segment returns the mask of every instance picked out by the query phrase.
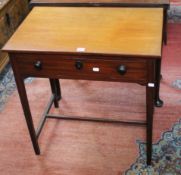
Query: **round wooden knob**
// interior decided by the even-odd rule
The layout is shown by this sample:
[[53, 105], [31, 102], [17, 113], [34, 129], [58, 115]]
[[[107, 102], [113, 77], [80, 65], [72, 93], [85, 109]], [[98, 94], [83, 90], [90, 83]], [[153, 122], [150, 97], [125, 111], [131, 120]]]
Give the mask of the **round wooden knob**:
[[81, 70], [83, 67], [83, 63], [80, 61], [76, 61], [75, 65], [76, 69]]
[[37, 61], [34, 65], [34, 66], [37, 70], [41, 70], [42, 69], [42, 65], [41, 61]]
[[127, 69], [125, 65], [120, 65], [117, 70], [118, 70], [118, 72], [122, 75], [124, 75], [127, 71]]

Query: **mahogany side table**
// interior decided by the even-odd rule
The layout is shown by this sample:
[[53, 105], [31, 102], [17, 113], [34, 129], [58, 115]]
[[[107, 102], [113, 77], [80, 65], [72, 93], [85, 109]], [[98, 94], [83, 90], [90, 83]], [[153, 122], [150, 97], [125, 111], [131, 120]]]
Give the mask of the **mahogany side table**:
[[[152, 134], [154, 105], [158, 104], [159, 98], [160, 70], [162, 54], [162, 48], [163, 8], [125, 8], [97, 7], [98, 8], [90, 7], [35, 7], [28, 16], [5, 46], [3, 50], [9, 53], [10, 59], [13, 69], [18, 90], [29, 132], [35, 153], [38, 155], [40, 154], [38, 139], [46, 120], [50, 118], [57, 119], [81, 120], [99, 122], [106, 122], [127, 124], [134, 125], [146, 125], [147, 157], [147, 164], [150, 165], [152, 156]], [[75, 79], [105, 81], [122, 82], [138, 83], [146, 88], [146, 121], [128, 120], [129, 121], [103, 118], [81, 117], [76, 117], [60, 116], [49, 113], [52, 103], [58, 108], [58, 101], [62, 98], [58, 78], [63, 79]], [[39, 123], [39, 127], [35, 130], [24, 83], [24, 79], [30, 76], [32, 77], [51, 78], [52, 95]]]

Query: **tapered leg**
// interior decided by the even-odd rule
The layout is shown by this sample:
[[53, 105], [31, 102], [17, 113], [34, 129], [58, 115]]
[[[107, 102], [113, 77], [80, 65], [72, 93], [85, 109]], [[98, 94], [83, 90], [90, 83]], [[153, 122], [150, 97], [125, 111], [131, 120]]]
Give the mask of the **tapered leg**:
[[22, 78], [19, 76], [15, 74], [15, 78], [17, 86], [17, 87], [19, 94], [21, 102], [23, 108], [24, 114], [28, 128], [31, 139], [35, 153], [38, 155], [40, 154], [40, 151], [37, 138], [36, 135], [33, 122], [30, 110], [28, 101], [25, 87], [23, 78]]
[[151, 87], [147, 86], [146, 89], [146, 113], [147, 117], [146, 115], [147, 121], [147, 134], [146, 138], [147, 142], [147, 165], [151, 165], [152, 153], [152, 135], [153, 125], [153, 121], [154, 105], [154, 95], [155, 87]]
[[155, 106], [158, 107], [162, 107], [163, 106], [163, 102], [160, 98], [159, 95], [160, 87], [160, 83], [161, 69], [161, 59], [157, 59], [156, 62], [156, 67], [155, 65], [156, 69], [156, 82], [155, 97]]
[[13, 55], [9, 54], [10, 60], [11, 61], [13, 70], [16, 83], [18, 92], [19, 94], [20, 99], [24, 114], [28, 128], [28, 129], [33, 146], [36, 155], [40, 155], [40, 149], [38, 143], [38, 138], [37, 138], [34, 126], [30, 109], [28, 100], [25, 86], [24, 81], [24, 79], [19, 72], [19, 68], [17, 66], [18, 62], [17, 64], [16, 60]]
[[59, 106], [58, 102], [61, 98], [61, 91], [59, 81], [58, 79], [49, 79], [52, 92], [55, 96], [54, 105], [57, 109]]
[[152, 155], [152, 138], [153, 122], [154, 104], [154, 100], [156, 88], [156, 79], [155, 81], [156, 75], [156, 68], [155, 70], [156, 64], [156, 59], [154, 60], [150, 60], [148, 63], [148, 69], [147, 67], [148, 73], [148, 82], [146, 86], [146, 120], [147, 124], [146, 131], [146, 135], [147, 157], [147, 165], [151, 165]]

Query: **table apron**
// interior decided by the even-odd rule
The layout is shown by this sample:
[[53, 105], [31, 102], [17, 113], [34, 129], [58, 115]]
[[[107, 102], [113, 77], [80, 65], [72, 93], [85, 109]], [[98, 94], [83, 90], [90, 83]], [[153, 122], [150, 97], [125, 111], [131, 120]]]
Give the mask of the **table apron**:
[[148, 64], [151, 59], [138, 58], [130, 57], [101, 57], [79, 56], [75, 56], [47, 55], [49, 56], [43, 55], [29, 55], [20, 55], [11, 57], [16, 65], [18, 69], [19, 73], [22, 77], [33, 77], [65, 79], [73, 79], [92, 80], [101, 81], [130, 82], [134, 83], [145, 84], [149, 81], [147, 79], [148, 73]]

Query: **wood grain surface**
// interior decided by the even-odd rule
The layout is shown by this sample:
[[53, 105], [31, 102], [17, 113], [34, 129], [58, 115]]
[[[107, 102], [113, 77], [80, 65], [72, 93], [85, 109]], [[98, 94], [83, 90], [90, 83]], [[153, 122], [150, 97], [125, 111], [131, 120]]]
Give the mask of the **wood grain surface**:
[[[36, 77], [43, 77], [47, 78], [48, 77], [64, 79], [82, 79], [86, 80], [107, 81], [113, 81], [132, 82], [145, 84], [147, 79], [147, 61], [143, 59], [133, 58], [123, 58], [119, 57], [121, 60], [117, 60], [112, 57], [108, 59], [102, 59], [101, 57], [77, 56], [65, 56], [61, 55], [61, 56], [54, 54], [53, 56], [44, 54], [39, 55], [35, 54], [20, 54], [22, 55], [16, 54], [18, 55], [14, 55], [13, 59], [16, 59], [17, 66], [20, 73], [23, 77], [27, 77], [31, 76]], [[121, 75], [118, 71], [118, 67], [123, 64], [126, 68], [126, 73]], [[41, 68], [37, 69], [34, 65], [38, 60], [41, 64]], [[82, 62], [82, 68], [79, 69], [75, 66], [77, 62]], [[93, 67], [99, 68], [98, 72], [93, 71]]]
[[11, 52], [27, 51], [30, 52], [56, 52], [61, 53], [69, 52], [76, 53], [78, 48], [85, 48], [85, 53], [98, 53], [111, 54], [149, 56], [161, 56], [162, 35], [163, 19], [163, 9], [161, 8], [118, 8], [91, 8], [81, 7], [77, 8], [69, 7], [35, 7], [26, 19], [6, 45], [3, 50]]

